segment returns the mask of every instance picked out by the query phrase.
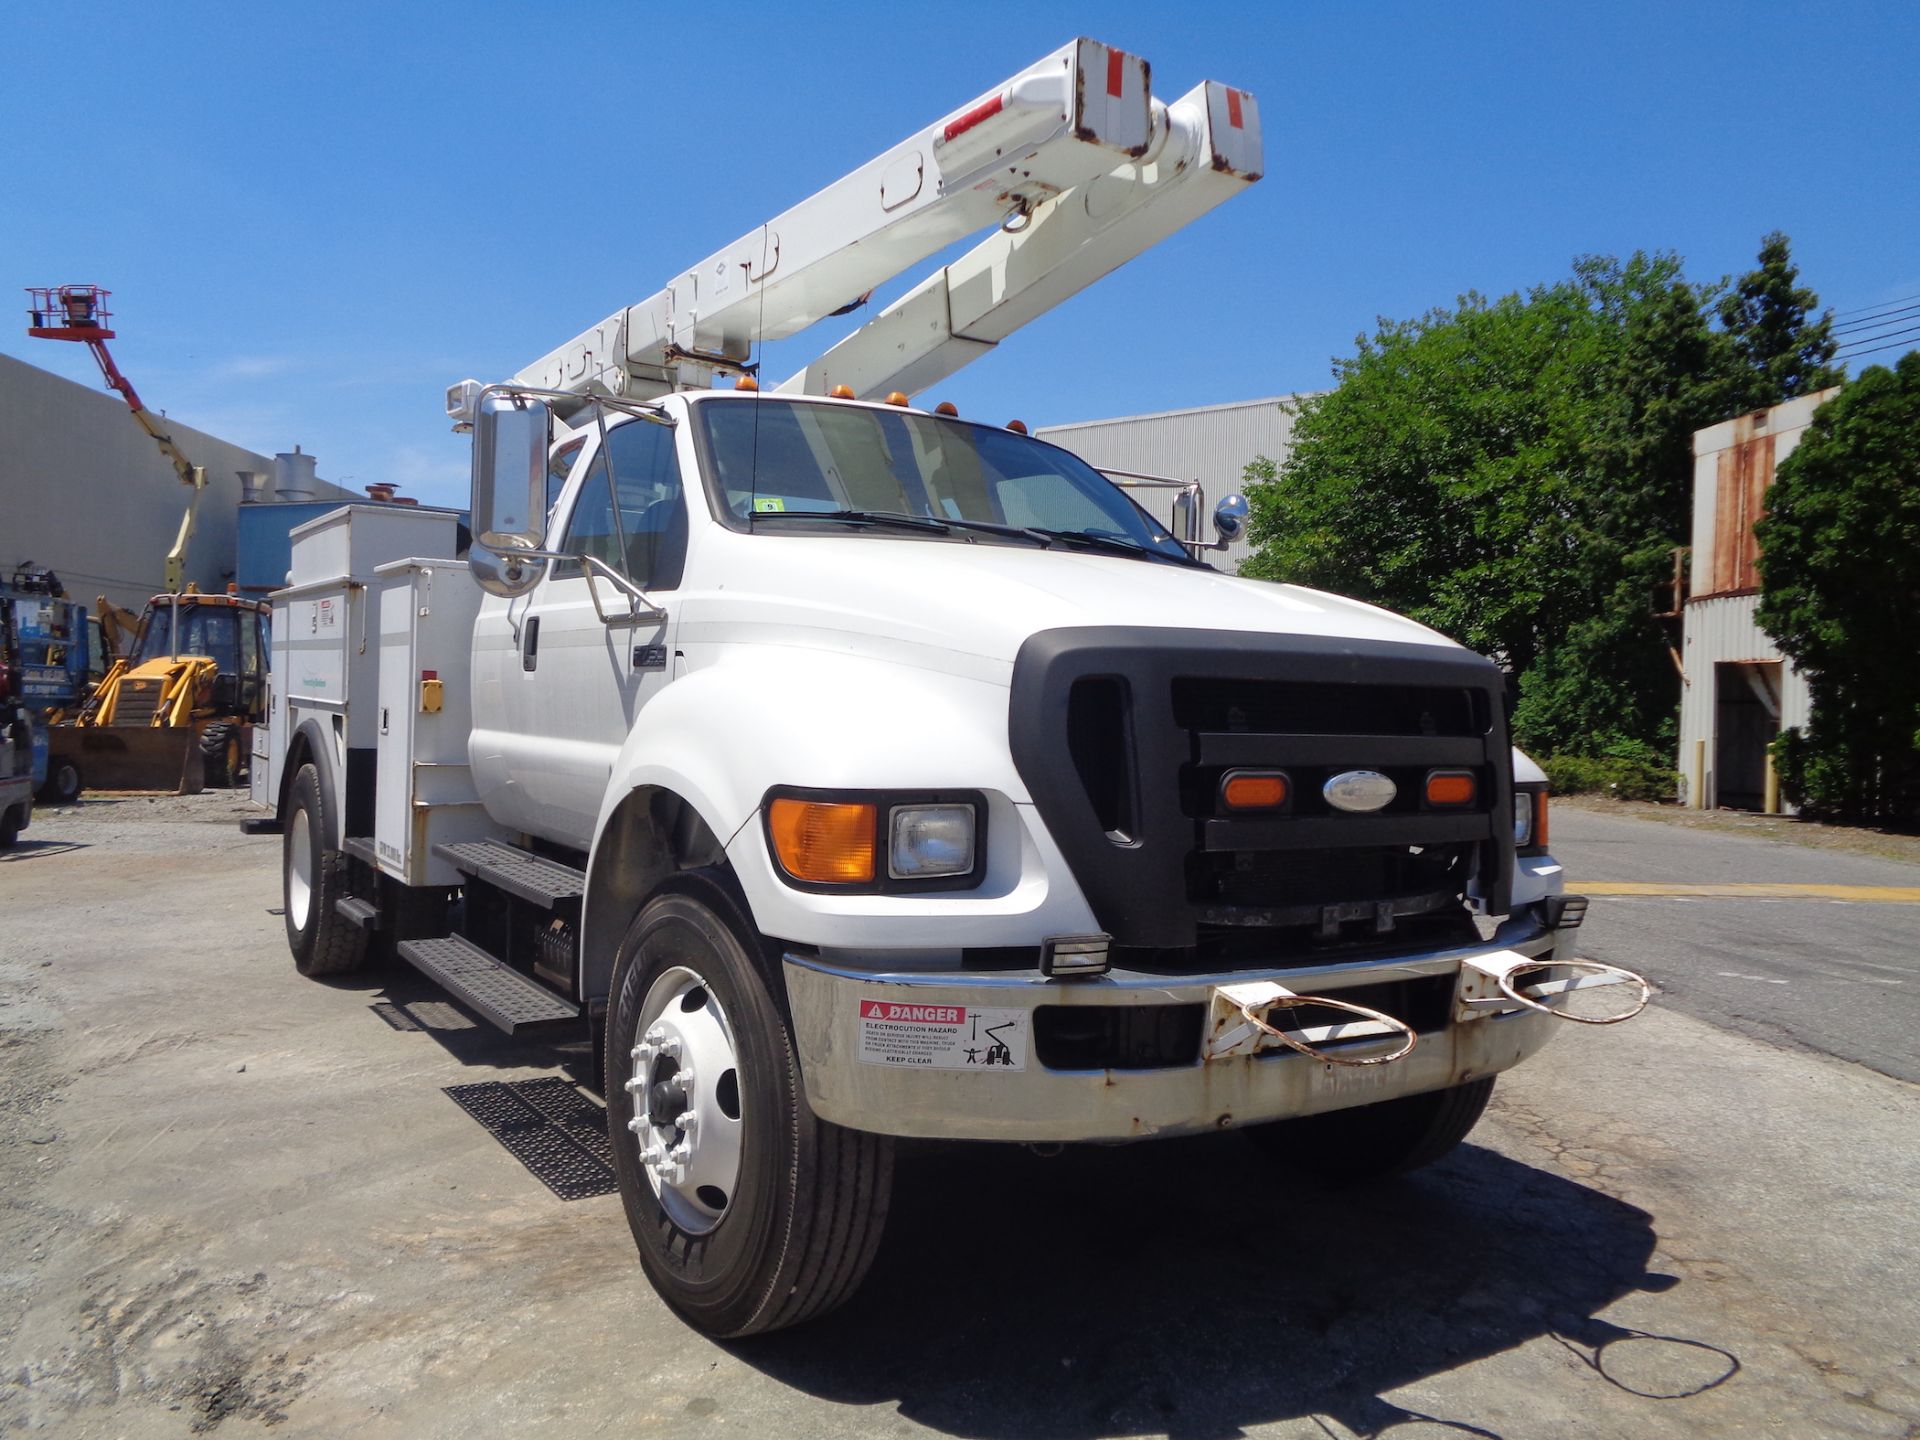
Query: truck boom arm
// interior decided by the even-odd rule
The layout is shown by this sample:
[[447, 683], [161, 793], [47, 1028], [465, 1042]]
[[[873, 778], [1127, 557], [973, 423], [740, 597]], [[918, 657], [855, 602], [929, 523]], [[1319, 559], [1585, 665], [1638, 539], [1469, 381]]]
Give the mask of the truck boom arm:
[[1000, 230], [935, 274], [777, 388], [782, 392], [825, 394], [843, 383], [865, 400], [899, 389], [913, 394], [945, 378], [1011, 334], [1258, 180], [1263, 159], [1257, 108], [1252, 96], [1209, 80], [1170, 106], [1153, 102], [1153, 145], [1146, 154], [1043, 204], [1019, 230]]
[[[875, 287], [966, 236], [999, 223], [1001, 231], [851, 338], [894, 336], [943, 306], [954, 316], [934, 325], [935, 343], [864, 340], [872, 358], [835, 360], [873, 392], [890, 343], [916, 353], [889, 371], [913, 379], [937, 378], [1258, 177], [1261, 142], [1252, 96], [1209, 83], [1169, 109], [1151, 98], [1147, 62], [1089, 39], [1077, 39], [690, 268], [657, 294], [615, 313], [515, 375], [515, 383], [586, 397], [597, 394], [643, 399], [711, 382], [715, 373], [748, 369], [753, 343], [782, 339], [865, 300]], [[1202, 163], [1223, 179], [1211, 185], [1192, 183]], [[815, 390], [814, 366], [790, 383]], [[1178, 188], [1185, 203], [1155, 203]], [[1236, 123], [1209, 118], [1215, 104]]]

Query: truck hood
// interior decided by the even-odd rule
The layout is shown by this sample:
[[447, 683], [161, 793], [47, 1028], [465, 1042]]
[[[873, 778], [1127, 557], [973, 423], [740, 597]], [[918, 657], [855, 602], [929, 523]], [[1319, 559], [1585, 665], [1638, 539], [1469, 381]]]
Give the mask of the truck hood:
[[1000, 680], [1027, 638], [1040, 631], [1075, 626], [1131, 626], [1321, 636], [1457, 646], [1439, 633], [1380, 608], [1297, 586], [1242, 579], [1207, 570], [1115, 556], [994, 543], [962, 543], [873, 536], [774, 536], [726, 537], [741, 549], [719, 571], [744, 578], [716, 590], [683, 593], [679, 604], [682, 640], [810, 645], [846, 649], [915, 647], [984, 661]]

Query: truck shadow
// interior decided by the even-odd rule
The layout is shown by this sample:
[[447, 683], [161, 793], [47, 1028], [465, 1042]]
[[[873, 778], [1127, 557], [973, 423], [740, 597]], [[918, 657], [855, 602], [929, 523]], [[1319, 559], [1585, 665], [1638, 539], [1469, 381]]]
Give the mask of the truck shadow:
[[[1421, 1421], [1427, 1433], [1497, 1434], [1468, 1418], [1416, 1414], [1381, 1397], [1424, 1378], [1545, 1336], [1557, 1340], [1612, 1386], [1652, 1398], [1673, 1399], [1724, 1383], [1739, 1361], [1717, 1346], [1624, 1330], [1595, 1316], [1634, 1290], [1665, 1290], [1678, 1282], [1646, 1271], [1656, 1241], [1647, 1213], [1581, 1185], [1470, 1145], [1420, 1175], [1351, 1192], [1318, 1190], [1257, 1155], [1231, 1134], [1131, 1148], [1076, 1147], [1051, 1160], [1008, 1146], [956, 1146], [902, 1155], [888, 1235], [864, 1286], [845, 1310], [807, 1328], [728, 1346], [741, 1359], [787, 1385], [842, 1404], [895, 1404], [902, 1416], [945, 1433], [984, 1439], [1125, 1434], [1226, 1437], [1258, 1424], [1321, 1414], [1366, 1437]], [[1637, 1385], [1606, 1353], [1621, 1339], [1666, 1357], [1655, 1385]]]
[[65, 840], [41, 840], [22, 838], [6, 851], [0, 851], [0, 863], [14, 863], [38, 858], [43, 859], [91, 848], [88, 843]]

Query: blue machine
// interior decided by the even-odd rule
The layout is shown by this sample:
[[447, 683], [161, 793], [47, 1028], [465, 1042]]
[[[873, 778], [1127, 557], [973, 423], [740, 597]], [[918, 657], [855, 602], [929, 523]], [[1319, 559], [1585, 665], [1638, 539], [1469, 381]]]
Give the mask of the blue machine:
[[[21, 568], [0, 586], [0, 606], [6, 607], [17, 650], [20, 700], [38, 723], [52, 710], [75, 711], [84, 702], [97, 675], [91, 662], [96, 657], [86, 606], [66, 598], [63, 586], [52, 571]], [[36, 789], [47, 781], [48, 737], [45, 723], [34, 724], [33, 776]]]

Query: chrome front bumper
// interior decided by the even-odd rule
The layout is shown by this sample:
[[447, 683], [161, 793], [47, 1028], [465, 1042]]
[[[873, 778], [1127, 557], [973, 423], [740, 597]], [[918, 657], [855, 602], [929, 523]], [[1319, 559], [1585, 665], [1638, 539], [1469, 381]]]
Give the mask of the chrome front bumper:
[[[1191, 1133], [1333, 1110], [1451, 1086], [1510, 1068], [1539, 1048], [1560, 1021], [1537, 1010], [1485, 1004], [1484, 976], [1471, 963], [1506, 953], [1554, 961], [1559, 936], [1530, 918], [1513, 918], [1485, 943], [1400, 957], [1295, 969], [1192, 976], [1116, 971], [1084, 979], [1052, 979], [1033, 972], [869, 971], [789, 953], [784, 968], [808, 1099], [819, 1116], [850, 1128], [914, 1137], [1042, 1142], [1126, 1140]], [[1441, 975], [1454, 978], [1454, 1002], [1446, 1026], [1421, 1034], [1411, 1054], [1384, 1064], [1334, 1064], [1280, 1047], [1152, 1069], [1053, 1070], [1040, 1065], [1033, 1041], [1033, 1011], [1042, 1006], [1197, 1005], [1216, 1009], [1221, 988], [1275, 981], [1297, 994], [1336, 997], [1346, 988]]]

